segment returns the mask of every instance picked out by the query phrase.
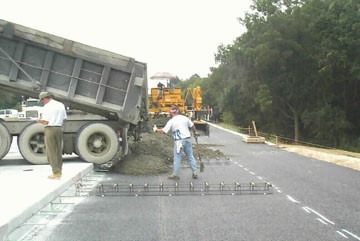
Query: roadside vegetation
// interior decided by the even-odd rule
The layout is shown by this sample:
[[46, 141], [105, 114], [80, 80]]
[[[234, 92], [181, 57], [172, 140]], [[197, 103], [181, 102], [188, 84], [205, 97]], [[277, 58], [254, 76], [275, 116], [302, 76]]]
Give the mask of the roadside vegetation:
[[21, 96], [17, 95], [13, 93], [2, 90], [0, 90], [0, 97], [1, 95], [0, 102], [0, 109], [15, 109], [19, 111], [21, 111], [21, 103], [22, 99]]
[[211, 69], [211, 74], [204, 78], [199, 78], [195, 75], [185, 82], [201, 84], [203, 103], [214, 108], [213, 120], [245, 128], [255, 119], [258, 131], [287, 138], [299, 142], [315, 143], [319, 145], [360, 152], [360, 74], [360, 32], [360, 6], [356, 0], [254, 0], [251, 12], [238, 21], [246, 27], [247, 31], [228, 46], [220, 45], [215, 57], [218, 66]]

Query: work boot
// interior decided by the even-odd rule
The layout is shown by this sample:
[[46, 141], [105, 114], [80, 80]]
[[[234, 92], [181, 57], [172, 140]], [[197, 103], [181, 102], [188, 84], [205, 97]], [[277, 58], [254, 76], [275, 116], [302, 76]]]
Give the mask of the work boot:
[[177, 180], [181, 179], [180, 178], [180, 177], [174, 174], [172, 174], [168, 176], [168, 179]]
[[198, 177], [196, 170], [195, 173], [194, 171], [192, 175], [193, 179], [197, 179]]
[[52, 175], [48, 176], [48, 179], [59, 180], [61, 178], [61, 174], [59, 173], [53, 173]]

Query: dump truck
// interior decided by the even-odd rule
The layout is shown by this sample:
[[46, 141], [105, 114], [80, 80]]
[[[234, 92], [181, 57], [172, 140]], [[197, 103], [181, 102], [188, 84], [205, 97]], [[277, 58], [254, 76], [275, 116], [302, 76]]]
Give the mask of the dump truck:
[[[76, 154], [85, 161], [97, 164], [102, 164], [112, 160], [117, 154], [128, 155], [128, 141], [132, 136], [137, 141], [141, 132], [142, 125], [147, 115], [147, 65], [132, 58], [67, 39], [0, 19], [0, 86], [1, 90], [37, 99], [41, 91], [49, 91], [55, 99], [63, 102], [68, 110], [68, 119], [64, 122], [63, 131], [63, 154]], [[7, 120], [5, 118], [0, 120], [0, 160], [8, 153], [14, 136], [16, 136], [19, 150], [24, 159], [34, 164], [47, 164], [46, 149], [44, 142], [44, 126], [29, 118], [22, 118]]]

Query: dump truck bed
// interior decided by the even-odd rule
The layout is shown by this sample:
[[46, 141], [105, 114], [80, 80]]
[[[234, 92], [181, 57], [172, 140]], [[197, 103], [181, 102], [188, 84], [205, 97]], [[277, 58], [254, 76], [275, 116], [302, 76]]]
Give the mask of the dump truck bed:
[[141, 118], [142, 113], [146, 113], [147, 99], [147, 67], [145, 63], [139, 62], [132, 58], [93, 47], [33, 29], [0, 19], [0, 88], [23, 95], [36, 98], [41, 91], [48, 91], [55, 95], [55, 99], [63, 101], [68, 107], [104, 116], [112, 120], [128, 123], [137, 124]]

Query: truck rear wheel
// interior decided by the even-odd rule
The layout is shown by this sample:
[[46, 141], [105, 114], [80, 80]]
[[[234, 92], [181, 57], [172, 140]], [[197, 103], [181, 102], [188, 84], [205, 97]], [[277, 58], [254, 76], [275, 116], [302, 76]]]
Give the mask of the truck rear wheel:
[[122, 155], [127, 155], [128, 153], [129, 148], [128, 143], [128, 130], [127, 128], [123, 128], [121, 134], [122, 141], [121, 150]]
[[20, 134], [18, 138], [18, 147], [20, 152], [24, 159], [33, 164], [48, 164], [46, 153], [44, 138], [44, 126], [38, 123], [34, 123], [27, 126]]
[[11, 146], [12, 141], [12, 137], [5, 126], [4, 125], [0, 123], [0, 160], [7, 154]]
[[75, 149], [76, 153], [85, 161], [97, 164], [102, 164], [107, 162], [111, 160], [115, 156], [117, 152], [119, 147], [119, 143], [118, 138], [116, 133], [110, 126], [100, 123], [92, 123], [81, 128], [78, 133], [76, 138]]

